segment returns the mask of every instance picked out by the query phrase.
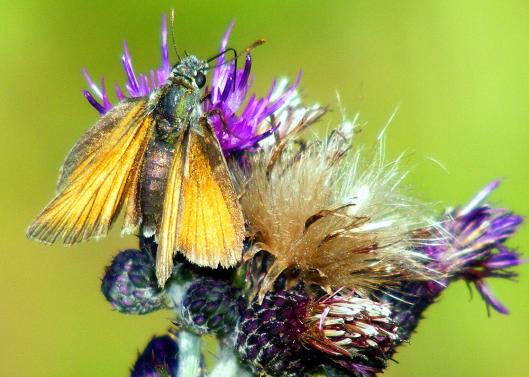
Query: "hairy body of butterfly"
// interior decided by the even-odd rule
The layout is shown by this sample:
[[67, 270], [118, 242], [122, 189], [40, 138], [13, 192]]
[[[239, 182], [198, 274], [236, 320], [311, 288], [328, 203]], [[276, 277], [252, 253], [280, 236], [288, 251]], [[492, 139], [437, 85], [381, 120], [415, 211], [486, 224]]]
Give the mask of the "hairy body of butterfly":
[[28, 229], [28, 237], [47, 243], [63, 240], [65, 244], [74, 244], [88, 239], [104, 237], [122, 208], [125, 214], [122, 232], [128, 234], [140, 231], [146, 237], [154, 236], [158, 246], [156, 266], [158, 280], [161, 286], [171, 275], [174, 255], [180, 251], [192, 262], [202, 266], [227, 267], [235, 265], [241, 258], [244, 229], [243, 218], [220, 145], [206, 115], [202, 112], [200, 88], [204, 86], [207, 63], [189, 55], [175, 65], [166, 84], [147, 97], [124, 100], [109, 111], [79, 140], [67, 157], [62, 169], [55, 197]]

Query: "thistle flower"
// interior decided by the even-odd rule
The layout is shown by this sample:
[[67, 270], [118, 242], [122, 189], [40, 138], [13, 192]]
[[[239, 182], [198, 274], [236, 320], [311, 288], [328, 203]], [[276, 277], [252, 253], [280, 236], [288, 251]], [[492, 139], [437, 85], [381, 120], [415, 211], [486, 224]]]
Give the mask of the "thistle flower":
[[515, 233], [523, 218], [503, 208], [494, 208], [484, 203], [488, 196], [499, 186], [499, 181], [494, 181], [489, 184], [472, 199], [466, 206], [447, 211], [442, 222], [441, 231], [447, 235], [447, 242], [428, 247], [424, 250], [435, 262], [435, 268], [445, 272], [450, 276], [450, 280], [461, 279], [474, 285], [487, 304], [502, 314], [507, 314], [509, 310], [493, 295], [485, 279], [492, 277], [510, 279], [516, 276], [515, 272], [505, 270], [523, 262], [518, 254], [505, 246], [504, 242]]
[[154, 268], [154, 261], [152, 257], [149, 253], [138, 250], [129, 249], [121, 252], [115, 256], [110, 266], [106, 268], [105, 274], [102, 280], [101, 290], [114, 309], [127, 314], [146, 314], [166, 307], [165, 292], [158, 286]]
[[131, 371], [131, 377], [176, 377], [176, 373], [178, 365], [178, 348], [175, 335], [171, 333], [166, 335], [152, 338], [143, 352], [139, 356], [134, 366]]
[[250, 363], [257, 370], [261, 370], [276, 376], [303, 376], [309, 370], [324, 362], [334, 363], [341, 368], [357, 375], [373, 374], [385, 367], [385, 354], [397, 340], [396, 329], [390, 318], [391, 312], [388, 305], [350, 294], [335, 293], [318, 299], [313, 299], [304, 292], [292, 290], [280, 290], [267, 293], [261, 304], [254, 302], [244, 313], [237, 332], [237, 347], [242, 359]]
[[245, 256], [247, 260], [263, 249], [274, 257], [273, 263], [260, 281], [259, 299], [272, 287], [275, 280], [284, 272], [294, 274], [305, 281], [323, 286], [329, 291], [333, 288], [346, 287], [365, 294], [384, 285], [397, 283], [404, 279], [421, 279], [421, 263], [425, 259], [423, 255], [415, 251], [416, 243], [410, 231], [433, 222], [421, 212], [421, 208], [399, 191], [399, 184], [406, 175], [399, 170], [399, 161], [384, 163], [381, 143], [379, 153], [370, 161], [363, 161], [364, 153], [358, 150], [346, 157], [351, 141], [351, 133], [336, 130], [326, 142], [314, 141], [296, 149], [294, 144], [300, 140], [294, 139], [282, 145], [279, 153], [277, 148], [260, 152], [249, 157], [248, 166], [237, 174], [241, 193], [241, 205], [246, 218], [254, 249]]
[[[274, 81], [266, 97], [259, 99], [253, 94], [247, 99], [249, 91], [253, 82], [253, 77], [251, 73], [251, 55], [246, 53], [245, 65], [242, 70], [236, 70], [235, 64], [225, 64], [224, 55], [219, 58], [213, 73], [211, 87], [206, 86], [205, 92], [211, 99], [204, 102], [204, 111], [213, 113], [210, 117], [222, 148], [227, 153], [239, 150], [243, 150], [254, 147], [262, 140], [268, 137], [282, 125], [278, 123], [272, 127], [266, 124], [265, 120], [289, 101], [299, 83], [301, 76], [301, 72], [292, 86], [283, 85], [279, 86]], [[225, 34], [220, 47], [219, 53], [226, 49], [234, 23], [231, 23]], [[246, 100], [246, 105], [242, 108]]]
[[389, 305], [366, 298], [358, 297], [353, 293], [343, 294], [338, 291], [331, 295], [324, 296], [311, 306], [305, 321], [309, 330], [303, 335], [302, 340], [313, 347], [327, 354], [329, 361], [339, 366], [350, 374], [361, 377], [373, 376], [386, 368], [389, 357], [393, 352], [393, 347], [398, 343], [397, 326], [391, 318], [392, 314]]
[[[269, 136], [282, 125], [277, 124], [273, 127], [265, 124], [265, 120], [286, 104], [298, 85], [300, 78], [300, 73], [292, 87], [282, 86], [279, 91], [274, 80], [267, 96], [263, 98], [257, 98], [254, 94], [247, 98], [253, 82], [251, 71], [251, 56], [247, 52], [243, 69], [236, 69], [235, 62], [228, 64], [222, 55], [218, 60], [213, 71], [211, 85], [204, 88], [204, 98], [208, 98], [203, 104], [203, 111], [209, 114], [209, 119], [213, 126], [222, 148], [226, 155], [235, 152], [255, 147], [262, 140]], [[126, 95], [119, 85], [114, 86], [116, 97], [120, 101], [128, 97], [138, 97], [147, 96], [165, 83], [171, 71], [171, 65], [169, 61], [167, 38], [167, 24], [165, 15], [162, 21], [162, 65], [155, 70], [151, 70], [149, 74], [136, 74], [128, 48], [125, 42], [122, 58], [122, 64], [128, 80], [124, 86]], [[109, 99], [104, 79], [101, 80], [101, 86], [96, 84], [85, 69], [83, 73], [91, 91], [83, 90], [83, 94], [91, 105], [102, 115], [113, 107]], [[232, 23], [228, 28], [221, 43], [220, 51], [224, 51], [227, 47], [228, 39], [234, 24]]]
[[446, 277], [439, 281], [405, 282], [399, 287], [400, 297], [386, 295], [383, 299], [392, 303], [394, 310], [394, 319], [399, 325], [399, 334], [402, 339], [408, 339], [416, 327], [423, 313], [436, 299], [450, 283], [461, 280], [474, 284], [488, 306], [503, 314], [507, 314], [509, 310], [491, 293], [486, 280], [491, 277], [512, 279], [516, 274], [505, 269], [516, 266], [524, 262], [517, 253], [503, 245], [516, 231], [523, 219], [504, 208], [494, 208], [484, 202], [500, 183], [496, 180], [488, 185], [463, 207], [447, 210], [436, 232], [439, 242], [425, 246], [423, 250], [431, 259], [429, 266], [438, 271], [444, 272]]

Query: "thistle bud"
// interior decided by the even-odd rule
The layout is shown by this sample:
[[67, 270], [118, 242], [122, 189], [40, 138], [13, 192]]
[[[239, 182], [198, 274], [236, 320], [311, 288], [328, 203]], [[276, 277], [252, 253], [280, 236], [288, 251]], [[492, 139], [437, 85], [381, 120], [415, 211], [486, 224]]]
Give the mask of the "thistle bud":
[[274, 376], [289, 377], [305, 376], [304, 371], [310, 355], [300, 340], [301, 336], [307, 329], [302, 320], [306, 315], [309, 298], [303, 294], [293, 291], [280, 290], [268, 293], [263, 299], [262, 304], [254, 303], [245, 310], [237, 329], [237, 349], [242, 360], [248, 363], [255, 372], [265, 372]]
[[239, 318], [242, 304], [240, 291], [227, 281], [210, 277], [201, 277], [193, 281], [184, 294], [180, 308], [180, 315], [182, 323], [187, 329], [198, 334], [213, 333], [222, 336], [230, 333], [234, 330], [235, 325]]
[[115, 256], [110, 266], [107, 267], [102, 281], [101, 288], [102, 293], [115, 309], [121, 312], [129, 314], [145, 314], [165, 307], [165, 295], [163, 290], [159, 288], [155, 274], [154, 261], [150, 254], [142, 251], [129, 249], [121, 252]]
[[134, 366], [131, 371], [131, 377], [175, 377], [178, 363], [178, 347], [176, 341], [175, 335], [171, 334], [157, 337], [153, 337], [144, 350], [139, 356]]

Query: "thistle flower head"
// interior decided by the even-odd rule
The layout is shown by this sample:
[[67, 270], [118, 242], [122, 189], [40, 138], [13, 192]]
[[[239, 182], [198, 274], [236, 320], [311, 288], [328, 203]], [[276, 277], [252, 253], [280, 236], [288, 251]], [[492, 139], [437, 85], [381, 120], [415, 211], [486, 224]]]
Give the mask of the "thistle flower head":
[[[274, 80], [266, 98], [258, 98], [254, 95], [248, 96], [254, 77], [250, 74], [252, 61], [250, 54], [246, 54], [244, 69], [237, 70], [235, 63], [225, 64], [224, 56], [220, 57], [214, 70], [210, 87], [206, 87], [205, 94], [209, 96], [210, 100], [204, 102], [204, 111], [212, 114], [210, 117], [222, 148], [227, 153], [254, 147], [262, 140], [266, 138], [281, 127], [280, 123], [271, 125], [264, 121], [291, 100], [290, 99], [299, 83], [300, 73], [292, 86], [283, 85], [278, 86]], [[234, 24], [232, 22], [226, 32], [220, 47], [220, 53], [226, 49], [229, 37]]]
[[426, 247], [425, 251], [433, 258], [434, 268], [446, 272], [453, 279], [462, 279], [474, 285], [487, 304], [502, 314], [507, 314], [508, 310], [494, 295], [488, 285], [486, 279], [492, 277], [509, 279], [515, 277], [515, 273], [506, 269], [519, 265], [523, 262], [518, 253], [505, 246], [504, 242], [515, 233], [523, 218], [503, 208], [494, 208], [484, 202], [499, 185], [497, 180], [488, 185], [473, 198], [466, 206], [447, 211], [441, 229], [446, 239], [442, 244]]
[[249, 362], [257, 370], [261, 370], [276, 376], [303, 376], [306, 370], [313, 369], [322, 363], [331, 363], [353, 373], [361, 372], [370, 376], [384, 368], [386, 360], [385, 354], [393, 345], [397, 338], [395, 324], [390, 320], [391, 313], [389, 306], [352, 294], [343, 294], [339, 292], [317, 299], [299, 290], [279, 290], [266, 293], [261, 304], [254, 301], [243, 314], [237, 333], [237, 347], [242, 359]]
[[[265, 121], [271, 115], [287, 103], [294, 92], [300, 80], [300, 74], [292, 86], [288, 87], [286, 85], [278, 87], [274, 81], [266, 97], [259, 98], [252, 94], [248, 97], [253, 81], [251, 73], [251, 56], [247, 52], [243, 69], [236, 69], [236, 62], [226, 62], [224, 56], [219, 57], [213, 70], [211, 83], [204, 90], [203, 111], [209, 115], [209, 119], [212, 124], [225, 155], [239, 151], [256, 147], [260, 141], [266, 138], [281, 127], [280, 122], [272, 125]], [[162, 25], [162, 63], [160, 67], [145, 74], [135, 72], [127, 45], [124, 43], [124, 52], [121, 60], [127, 79], [123, 89], [118, 85], [114, 86], [116, 97], [120, 101], [128, 97], [142, 97], [148, 95], [158, 88], [166, 83], [171, 71], [171, 65], [169, 61], [167, 38], [167, 21], [164, 15]], [[83, 94], [91, 105], [102, 115], [109, 111], [113, 106], [109, 99], [104, 79], [101, 80], [101, 86], [95, 83], [85, 69], [83, 73], [91, 91], [83, 89]], [[227, 46], [229, 37], [234, 24], [232, 23], [228, 28], [221, 43], [220, 51], [224, 51]]]
[[351, 146], [351, 133], [335, 131], [327, 141], [313, 141], [306, 144], [302, 141], [294, 139], [281, 146], [283, 150], [271, 149], [250, 156], [247, 169], [240, 174], [241, 204], [253, 242], [253, 251], [245, 256], [249, 258], [260, 250], [268, 251], [275, 259], [267, 273], [261, 280], [260, 298], [270, 289], [276, 278], [286, 271], [292, 271], [305, 281], [318, 284], [327, 289], [345, 287], [365, 293], [404, 278], [409, 279], [422, 278], [419, 273], [424, 256], [414, 251], [415, 243], [410, 231], [430, 222], [417, 205], [399, 191], [399, 184], [404, 176], [398, 165], [398, 160], [390, 163], [384, 162], [382, 151], [370, 160], [364, 161], [364, 152], [357, 150], [347, 156], [348, 150]]

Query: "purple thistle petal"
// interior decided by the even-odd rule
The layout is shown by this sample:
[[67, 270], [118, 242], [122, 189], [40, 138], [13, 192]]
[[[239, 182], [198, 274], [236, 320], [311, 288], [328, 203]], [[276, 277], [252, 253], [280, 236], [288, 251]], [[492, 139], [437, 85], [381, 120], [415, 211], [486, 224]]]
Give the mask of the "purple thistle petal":
[[131, 59], [129, 51], [125, 41], [123, 45], [124, 53], [122, 56], [122, 64], [128, 79], [128, 84], [125, 85], [130, 94], [137, 93], [139, 89], [139, 85], [133, 68]]
[[484, 280], [478, 280], [474, 282], [477, 289], [481, 296], [487, 304], [491, 306], [497, 311], [502, 314], [509, 314], [508, 310], [494, 295]]
[[502, 269], [517, 266], [527, 261], [521, 259], [519, 255], [513, 252], [506, 247], [502, 244], [497, 244], [496, 247], [499, 251], [499, 253], [493, 255], [484, 262], [483, 265], [486, 268], [491, 270]]
[[106, 113], [106, 109], [98, 102], [94, 98], [90, 92], [86, 90], [82, 90], [83, 94], [90, 104], [102, 115]]
[[245, 64], [244, 69], [238, 81], [238, 85], [239, 89], [246, 88], [248, 87], [248, 80], [250, 76], [251, 66], [252, 65], [251, 60], [251, 55], [247, 53], [245, 60]]
[[83, 90], [83, 94], [90, 104], [102, 115], [112, 108], [112, 106], [108, 99], [105, 84], [104, 77], [101, 83], [101, 88], [92, 80], [86, 69], [83, 69], [82, 72], [90, 88], [95, 94], [103, 103], [99, 103], [88, 90]]
[[157, 83], [156, 78], [154, 71], [154, 70], [151, 69], [150, 72], [150, 81], [153, 88], [157, 87]]
[[[221, 83], [222, 79], [226, 77], [223, 69], [224, 65], [223, 64], [225, 60], [223, 55], [217, 59], [217, 63], [218, 68], [214, 70], [213, 74], [212, 83]], [[227, 46], [230, 34], [236, 22], [232, 21], [228, 27], [223, 37], [220, 48], [219, 53], [225, 50]]]
[[479, 205], [483, 203], [484, 199], [485, 201], [491, 193], [498, 188], [501, 182], [500, 180], [495, 180], [490, 183], [483, 189], [479, 192], [469, 202], [461, 211], [462, 216], [467, 214]]
[[[161, 46], [162, 62], [161, 67], [154, 70], [150, 70], [148, 75], [141, 74], [137, 75], [133, 69], [132, 60], [126, 42], [124, 44], [124, 52], [121, 58], [123, 68], [126, 74], [127, 80], [125, 84], [125, 88], [129, 97], [139, 97], [148, 95], [150, 92], [164, 84], [171, 71], [171, 66], [169, 60], [167, 37], [167, 23], [166, 16], [163, 14], [162, 23], [162, 42]], [[102, 82], [102, 90], [96, 85], [84, 69], [83, 74], [90, 88], [97, 97], [103, 101], [103, 104], [99, 104], [93, 95], [85, 96], [91, 105], [102, 115], [112, 108], [109, 98]], [[115, 88], [116, 97], [120, 101], [124, 100], [126, 97], [121, 88], [116, 83]]]
[[106, 92], [105, 81], [103, 77], [101, 80], [101, 91], [102, 95], [103, 107], [108, 110], [113, 107], [108, 99], [107, 90]]
[[147, 76], [142, 74], [140, 74], [140, 95], [143, 96], [147, 95], [151, 90], [150, 89]]
[[520, 216], [509, 213], [505, 214], [502, 214], [495, 218], [493, 220], [490, 225], [490, 232], [488, 232], [489, 236], [499, 241], [503, 241], [512, 235], [516, 230], [518, 226], [522, 224], [523, 218]]
[[103, 98], [103, 93], [102, 95], [101, 91], [97, 85], [91, 78], [86, 68], [82, 68], [82, 73], [85, 78], [85, 79], [89, 85], [90, 89], [101, 99]]
[[232, 149], [244, 149], [249, 148], [255, 145], [260, 141], [270, 136], [280, 128], [281, 124], [282, 123], [278, 123], [277, 125], [260, 134], [256, 135], [237, 145], [232, 146], [231, 150]]
[[126, 98], [118, 84], [115, 84], [115, 90], [116, 96], [120, 102]]
[[[169, 60], [168, 45], [167, 38], [167, 18], [165, 14], [162, 17], [162, 44], [161, 48], [162, 54], [162, 66], [160, 70], [163, 74], [165, 71], [167, 75], [168, 75], [171, 69], [170, 63]], [[160, 80], [159, 83], [157, 84], [160, 84]]]
[[226, 102], [226, 101], [232, 92], [231, 93], [233, 86], [234, 75], [230, 74], [227, 77], [225, 86], [221, 93], [220, 100], [222, 102]]

